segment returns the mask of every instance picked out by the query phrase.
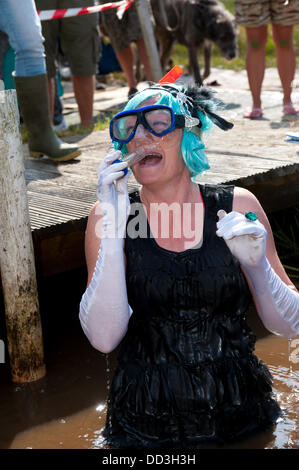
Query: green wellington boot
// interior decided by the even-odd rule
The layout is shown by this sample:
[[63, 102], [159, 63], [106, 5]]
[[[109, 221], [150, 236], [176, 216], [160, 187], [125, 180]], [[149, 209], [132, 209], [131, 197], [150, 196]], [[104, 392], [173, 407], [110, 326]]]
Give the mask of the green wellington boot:
[[49, 114], [48, 83], [47, 74], [28, 77], [14, 77], [18, 100], [22, 116], [28, 131], [30, 157], [41, 158], [44, 154], [54, 161], [67, 161], [75, 158], [81, 154], [81, 150], [76, 145], [63, 142], [59, 139], [52, 127]]

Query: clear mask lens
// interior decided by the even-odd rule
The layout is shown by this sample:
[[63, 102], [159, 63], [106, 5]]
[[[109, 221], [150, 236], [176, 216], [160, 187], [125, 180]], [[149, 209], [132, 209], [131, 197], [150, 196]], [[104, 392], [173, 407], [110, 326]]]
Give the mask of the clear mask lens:
[[113, 123], [113, 133], [116, 139], [122, 140], [125, 141], [127, 140], [134, 130], [136, 125], [137, 120], [137, 116], [138, 115], [132, 115], [134, 114], [116, 118]]
[[126, 141], [133, 135], [137, 128], [139, 128], [139, 124], [142, 124], [148, 131], [158, 135], [162, 134], [169, 129], [170, 129], [173, 123], [173, 119], [171, 111], [167, 109], [159, 108], [161, 109], [153, 109], [148, 111], [138, 112], [132, 114], [128, 114], [124, 116], [120, 116], [113, 121], [113, 137], [121, 141]]
[[171, 113], [169, 110], [163, 109], [159, 109], [155, 110], [149, 111], [144, 114], [145, 119], [150, 129], [157, 134], [161, 134], [168, 130], [171, 127], [172, 123], [172, 118]]

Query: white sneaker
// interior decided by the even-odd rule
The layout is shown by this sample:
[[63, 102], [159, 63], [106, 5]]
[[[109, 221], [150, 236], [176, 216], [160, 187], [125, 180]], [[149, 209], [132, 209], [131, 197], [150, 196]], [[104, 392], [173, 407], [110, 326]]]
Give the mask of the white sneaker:
[[64, 118], [63, 116], [62, 119], [60, 123], [56, 125], [54, 125], [54, 129], [57, 131], [61, 131], [68, 130], [68, 127]]

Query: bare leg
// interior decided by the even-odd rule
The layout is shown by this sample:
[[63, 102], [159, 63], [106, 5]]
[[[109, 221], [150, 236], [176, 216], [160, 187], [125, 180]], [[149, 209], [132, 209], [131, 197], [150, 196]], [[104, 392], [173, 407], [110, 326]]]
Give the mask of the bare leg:
[[144, 67], [146, 77], [148, 81], [153, 81], [152, 71], [151, 70], [149, 61], [144, 41], [145, 40], [141, 39], [136, 41], [137, 49], [139, 58]]
[[[277, 66], [283, 90], [283, 101], [284, 109], [293, 107], [291, 98], [292, 84], [295, 74], [296, 65], [295, 50], [293, 38], [293, 26], [272, 25], [272, 32], [276, 50], [277, 62]], [[289, 115], [294, 113], [285, 113]]]
[[89, 127], [93, 125], [93, 102], [95, 86], [95, 75], [84, 76], [74, 75], [72, 77], [75, 97], [78, 105], [81, 122], [81, 127]]
[[265, 48], [267, 40], [267, 26], [262, 26], [258, 27], [247, 27], [246, 30], [247, 42], [246, 61], [246, 65], [248, 80], [253, 102], [252, 116], [248, 115], [245, 117], [260, 117], [255, 115], [254, 111], [261, 108], [261, 92], [265, 69]]
[[134, 55], [131, 46], [128, 46], [128, 47], [120, 51], [115, 51], [118, 60], [124, 74], [128, 82], [128, 85], [130, 89], [132, 88], [136, 88], [137, 84], [136, 79], [134, 73]]

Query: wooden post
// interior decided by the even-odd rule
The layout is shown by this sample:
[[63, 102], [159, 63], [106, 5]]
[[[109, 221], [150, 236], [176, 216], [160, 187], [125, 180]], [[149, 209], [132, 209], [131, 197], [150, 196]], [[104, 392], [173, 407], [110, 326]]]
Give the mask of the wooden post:
[[149, 0], [137, 0], [135, 2], [142, 31], [144, 41], [147, 52], [154, 81], [157, 82], [161, 79], [163, 74], [159, 55], [157, 47], [155, 35], [153, 29], [152, 19], [153, 17]]
[[8, 349], [12, 379], [15, 383], [30, 382], [36, 380], [45, 375], [43, 344], [33, 248], [28, 207], [25, 177], [23, 150], [19, 128], [19, 115], [15, 90], [0, 91], [0, 264], [2, 285], [4, 298]]

